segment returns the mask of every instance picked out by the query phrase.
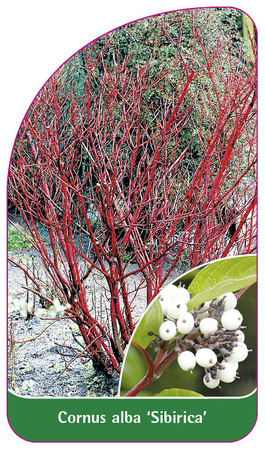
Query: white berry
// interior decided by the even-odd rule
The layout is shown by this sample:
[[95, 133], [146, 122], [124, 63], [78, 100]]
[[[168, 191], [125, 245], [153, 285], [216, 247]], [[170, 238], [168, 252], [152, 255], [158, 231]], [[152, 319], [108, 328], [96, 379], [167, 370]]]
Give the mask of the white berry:
[[160, 293], [160, 298], [164, 300], [177, 300], [178, 298], [179, 291], [178, 287], [172, 284], [170, 284], [165, 287], [164, 287]]
[[229, 292], [217, 297], [216, 302], [217, 305], [221, 300], [224, 307], [224, 311], [235, 308], [237, 304], [237, 299], [234, 293], [230, 292]]
[[229, 383], [234, 381], [236, 377], [236, 370], [234, 366], [228, 362], [225, 362], [225, 361], [221, 363], [223, 367], [222, 369], [217, 369], [217, 374], [220, 380], [226, 383]]
[[196, 354], [196, 362], [201, 366], [206, 368], [211, 367], [217, 362], [217, 357], [215, 353], [210, 349], [204, 348], [202, 348], [198, 350]]
[[178, 357], [178, 363], [182, 370], [186, 371], [191, 370], [195, 367], [196, 363], [196, 359], [194, 354], [190, 351], [182, 351]]
[[220, 379], [218, 377], [214, 379], [212, 378], [210, 374], [203, 376], [203, 382], [208, 388], [212, 389], [216, 388], [219, 384], [220, 383]]
[[177, 321], [177, 327], [178, 331], [182, 334], [186, 334], [190, 332], [193, 329], [194, 325], [194, 318], [192, 314], [188, 312], [181, 314]]
[[[184, 303], [184, 304], [188, 302], [190, 298], [190, 294], [189, 293], [184, 287], [180, 286], [175, 286], [174, 284], [170, 284], [165, 287], [164, 287], [160, 293], [158, 298], [159, 298], [162, 310], [162, 313], [165, 315], [169, 314], [171, 318], [177, 318], [173, 315], [168, 313], [168, 308], [172, 307], [171, 311], [172, 310], [174, 310], [174, 306], [172, 306], [172, 302], [179, 304]], [[182, 312], [186, 312], [184, 308]], [[179, 317], [181, 313], [179, 313], [178, 318]]]
[[167, 315], [168, 306], [169, 306], [171, 302], [170, 300], [165, 298], [161, 296], [159, 296], [160, 303], [162, 310], [163, 315]]
[[166, 341], [171, 340], [176, 335], [177, 331], [177, 330], [176, 326], [174, 322], [168, 320], [162, 323], [159, 329], [159, 335], [161, 338], [162, 339]]
[[244, 334], [241, 330], [237, 330], [236, 333], [237, 341], [243, 343], [244, 343], [245, 339], [245, 335]]
[[188, 308], [186, 303], [176, 300], [169, 303], [171, 304], [167, 306], [167, 315], [172, 318], [174, 319], [178, 319], [183, 313], [187, 312], [187, 310]]
[[207, 336], [210, 333], [216, 332], [218, 328], [218, 322], [216, 319], [212, 318], [205, 318], [203, 319], [202, 319], [199, 326], [201, 333]]
[[241, 362], [245, 360], [247, 358], [248, 354], [248, 350], [246, 345], [244, 344], [246, 343], [241, 343], [239, 342], [236, 347], [234, 347], [231, 353], [230, 358], [232, 360], [237, 362]]
[[207, 315], [208, 317], [207, 312], [205, 312], [197, 314], [196, 319], [197, 320], [199, 321], [207, 317]]
[[187, 289], [181, 286], [178, 286], [177, 288], [178, 290], [177, 299], [182, 302], [187, 303], [189, 302], [190, 298], [190, 294]]
[[162, 289], [162, 290], [159, 295], [159, 298], [162, 309], [163, 314], [167, 314], [167, 309], [169, 304], [170, 306], [171, 302], [177, 298], [178, 289], [175, 285], [171, 284], [169, 284], [169, 285]]
[[221, 319], [222, 326], [227, 330], [234, 330], [238, 328], [241, 324], [243, 320], [243, 316], [242, 315], [238, 310], [234, 309], [229, 309], [222, 314]]
[[237, 370], [239, 365], [237, 361], [231, 359], [231, 357], [226, 357], [225, 360], [225, 362], [227, 362], [232, 365], [235, 369], [236, 370]]

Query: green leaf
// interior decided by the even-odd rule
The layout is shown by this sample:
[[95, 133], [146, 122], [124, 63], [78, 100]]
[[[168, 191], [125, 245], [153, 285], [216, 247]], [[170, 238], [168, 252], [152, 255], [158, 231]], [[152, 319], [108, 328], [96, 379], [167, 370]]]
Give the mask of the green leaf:
[[159, 328], [163, 320], [163, 315], [159, 299], [158, 298], [153, 301], [147, 309], [145, 313], [137, 327], [133, 335], [132, 340], [137, 343], [143, 348], [147, 348], [154, 337], [148, 335], [148, 331], [153, 331], [153, 333], [158, 334]]
[[139, 350], [135, 346], [131, 344], [129, 347], [124, 361], [121, 382], [121, 391], [124, 391], [125, 393], [131, 389], [146, 375], [148, 368], [147, 362], [146, 361]]
[[154, 395], [154, 396], [159, 397], [203, 397], [202, 395], [196, 392], [188, 390], [182, 389], [172, 388], [174, 389], [165, 389], [163, 390], [159, 393]]
[[193, 295], [188, 305], [190, 311], [204, 302], [212, 300], [221, 295], [227, 292], [235, 292], [256, 282], [256, 255], [244, 255], [242, 256], [231, 257], [212, 262], [197, 273], [193, 280], [188, 287], [189, 292]]

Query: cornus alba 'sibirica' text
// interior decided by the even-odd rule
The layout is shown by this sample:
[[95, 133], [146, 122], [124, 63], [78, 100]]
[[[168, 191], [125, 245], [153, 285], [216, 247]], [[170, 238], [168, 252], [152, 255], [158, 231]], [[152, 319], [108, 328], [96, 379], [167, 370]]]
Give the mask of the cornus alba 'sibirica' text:
[[202, 382], [210, 389], [216, 388], [220, 382], [231, 383], [238, 377], [238, 365], [248, 357], [248, 350], [244, 341], [246, 337], [240, 328], [243, 321], [243, 315], [236, 309], [237, 299], [233, 292], [225, 293], [214, 300], [204, 303], [188, 313], [188, 303], [191, 297], [187, 289], [181, 285], [177, 286], [172, 284], [162, 290], [159, 296], [163, 314], [163, 321], [160, 326], [157, 338], [151, 342], [151, 345], [161, 344], [162, 342], [175, 340], [176, 344], [175, 348], [178, 355], [178, 364], [183, 371], [192, 371], [197, 364], [205, 369], [205, 374]]

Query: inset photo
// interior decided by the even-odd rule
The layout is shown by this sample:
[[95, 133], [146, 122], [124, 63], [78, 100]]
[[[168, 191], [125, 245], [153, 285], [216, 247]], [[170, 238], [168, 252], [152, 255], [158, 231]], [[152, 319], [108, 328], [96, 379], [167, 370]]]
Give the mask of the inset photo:
[[157, 297], [148, 308], [139, 323], [132, 337], [123, 366], [120, 384], [120, 395], [127, 397], [143, 396], [168, 397], [189, 397], [216, 396], [235, 397], [248, 395], [256, 389], [256, 255], [245, 255], [221, 259], [198, 267], [189, 271], [162, 289]]

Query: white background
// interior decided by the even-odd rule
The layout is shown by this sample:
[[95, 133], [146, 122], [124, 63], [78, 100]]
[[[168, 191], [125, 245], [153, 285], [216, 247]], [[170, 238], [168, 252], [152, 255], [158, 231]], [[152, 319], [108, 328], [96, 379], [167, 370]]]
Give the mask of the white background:
[[[262, 235], [264, 219], [264, 186], [262, 181], [264, 161], [264, 117], [263, 113], [265, 68], [264, 63], [265, 48], [264, 31], [264, 11], [263, 2], [256, 0], [240, 0], [216, 2], [212, 1], [148, 0], [134, 0], [130, 1], [114, 0], [77, 0], [73, 1], [65, 0], [14, 0], [2, 2], [0, 38], [1, 47], [0, 58], [0, 171], [0, 199], [1, 205], [0, 230], [1, 280], [0, 287], [1, 301], [3, 306], [1, 324], [1, 394], [0, 439], [5, 447], [15, 445], [22, 449], [33, 446], [15, 435], [8, 425], [6, 417], [6, 371], [4, 363], [6, 359], [6, 334], [5, 311], [6, 289], [6, 189], [9, 161], [13, 144], [21, 122], [30, 104], [43, 85], [58, 67], [74, 53], [94, 39], [107, 32], [126, 23], [154, 14], [186, 8], [217, 6], [238, 8], [250, 15], [257, 27], [259, 43], [259, 233], [260, 237], [259, 248], [259, 317], [264, 317], [263, 297], [263, 266], [262, 262], [264, 250]], [[264, 442], [262, 428], [264, 422], [264, 381], [262, 357], [264, 353], [263, 342], [263, 319], [259, 320], [259, 341], [261, 349], [259, 359], [259, 416], [256, 426], [246, 438], [232, 444], [167, 444], [167, 448], [174, 448], [178, 445], [184, 450], [189, 448], [204, 449], [211, 446], [218, 449], [230, 445], [235, 449], [243, 449], [255, 445], [255, 450], [260, 449]], [[44, 448], [73, 448], [91, 445], [97, 448], [103, 444], [42, 443], [32, 445]], [[124, 445], [131, 448], [141, 444], [109, 444], [104, 444], [113, 449]], [[150, 448], [157, 448], [165, 444], [142, 444]]]

